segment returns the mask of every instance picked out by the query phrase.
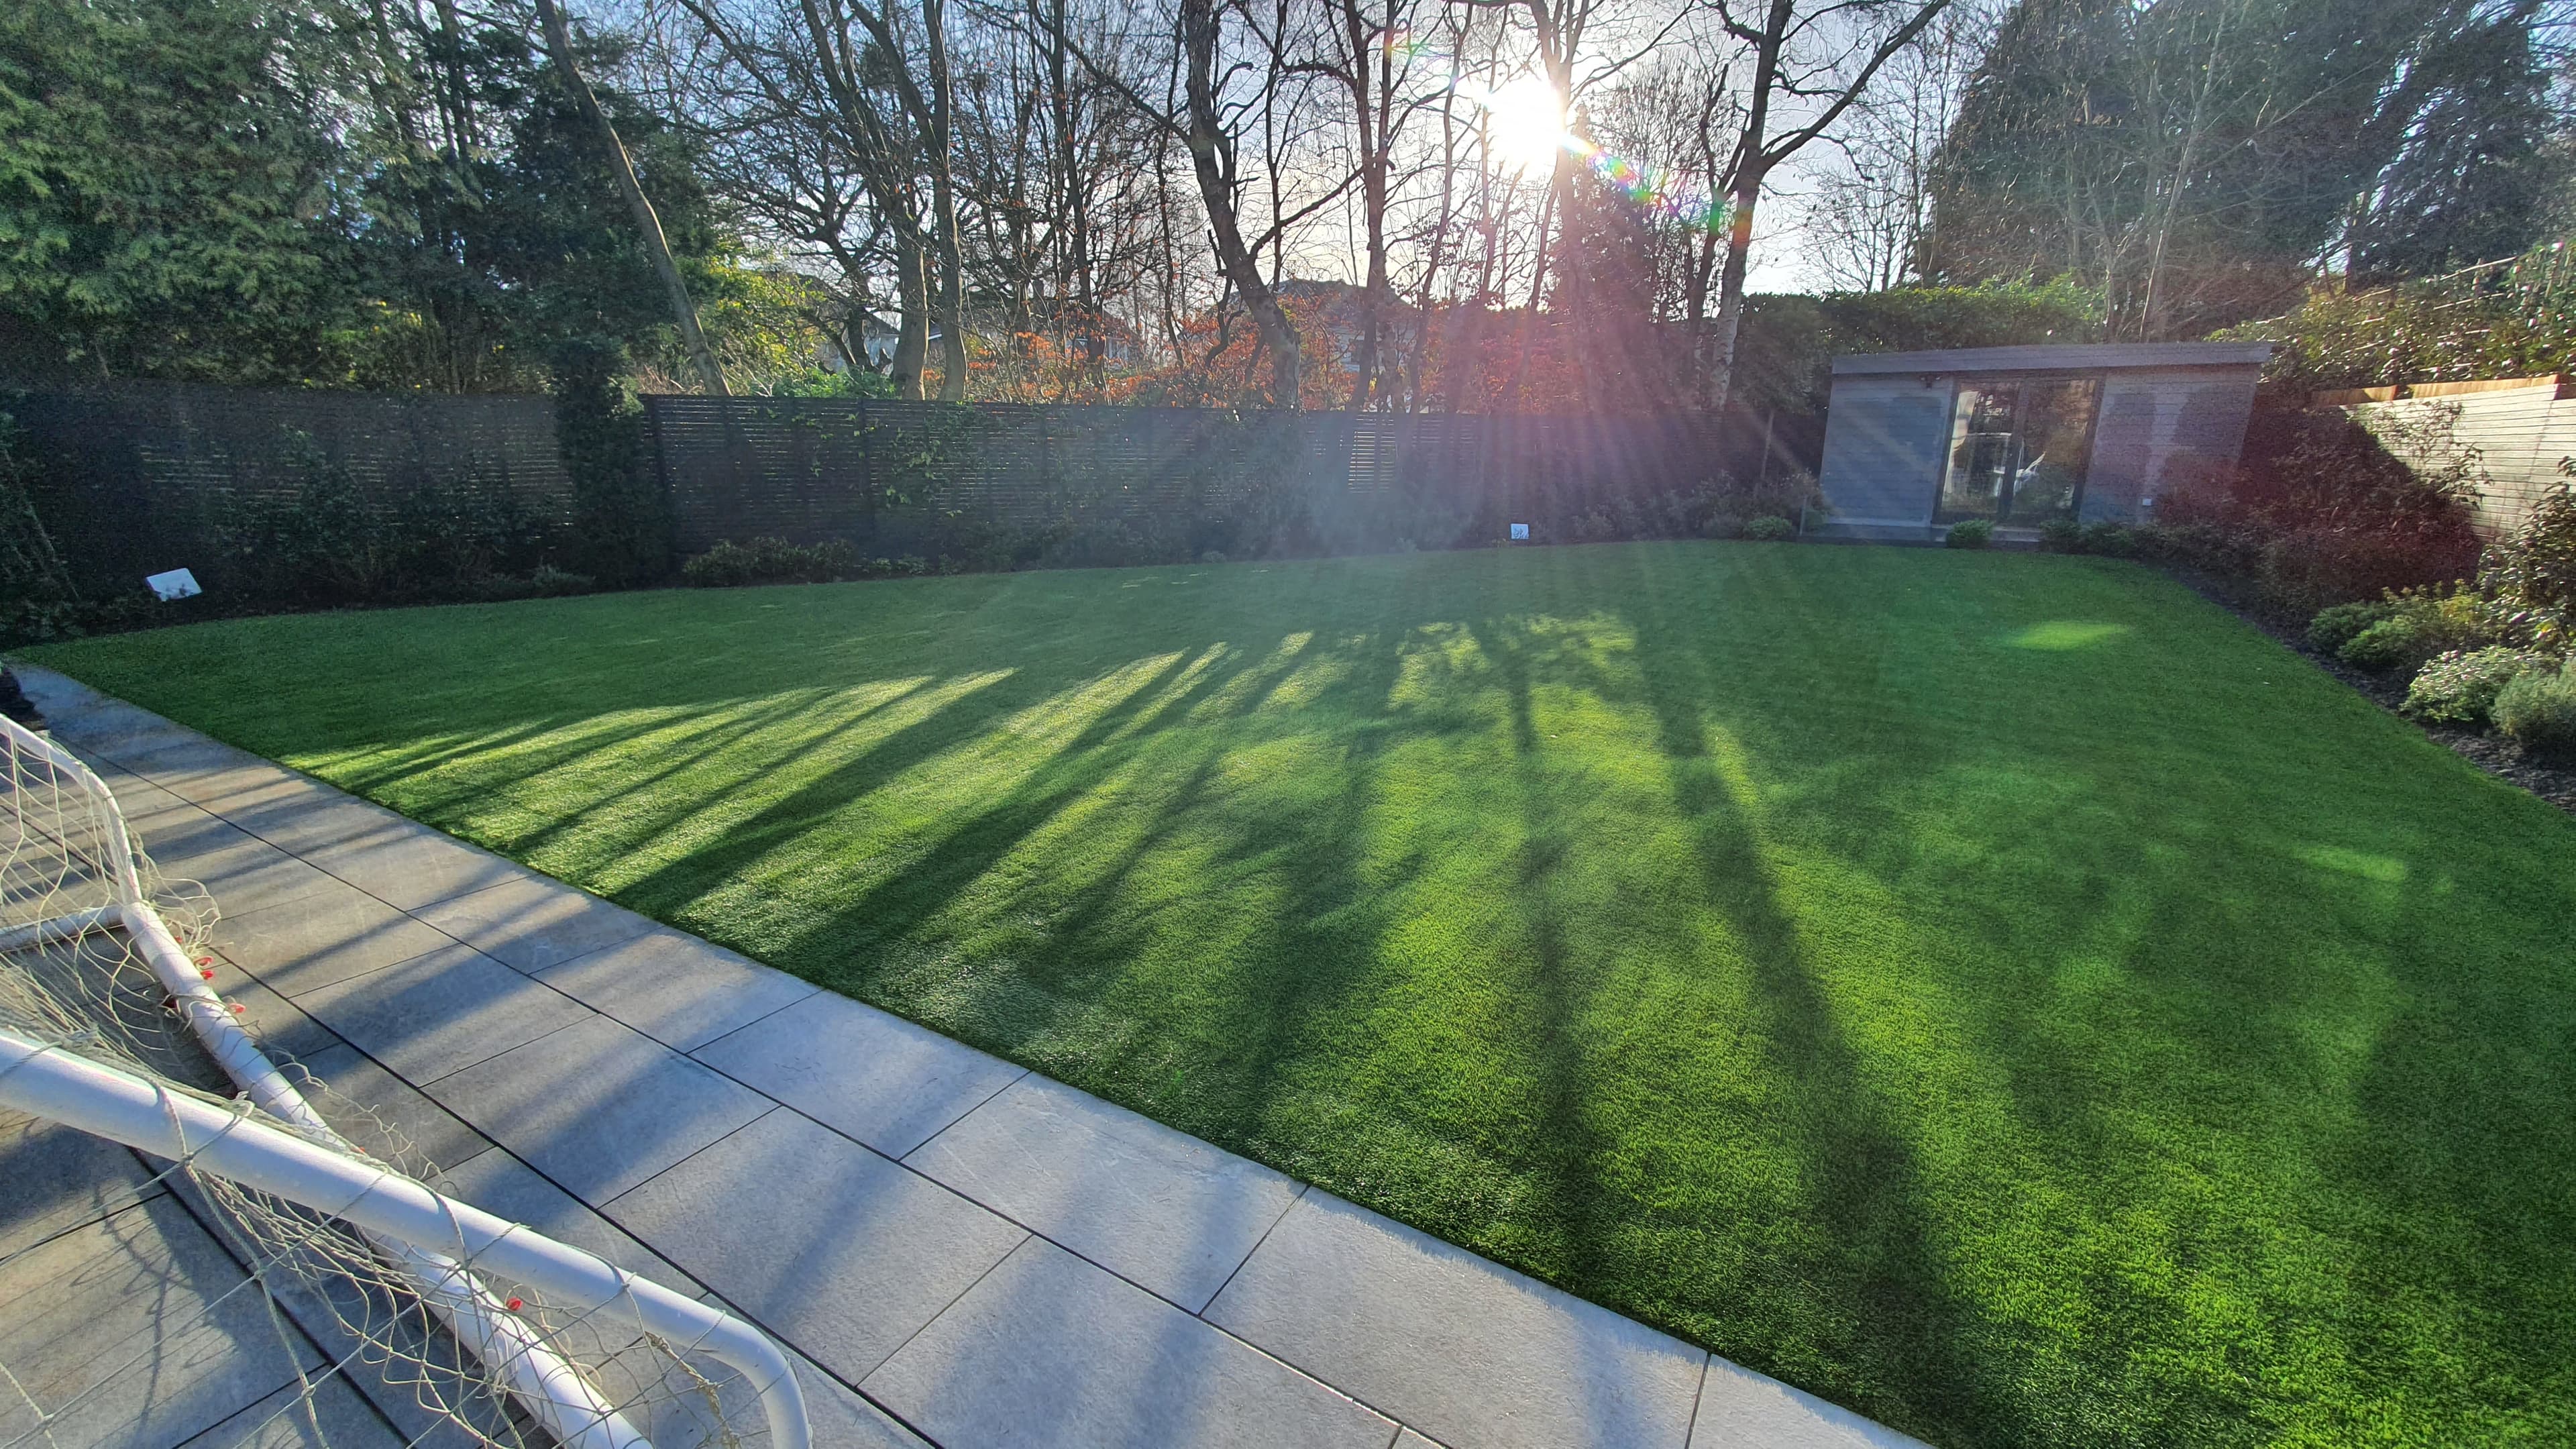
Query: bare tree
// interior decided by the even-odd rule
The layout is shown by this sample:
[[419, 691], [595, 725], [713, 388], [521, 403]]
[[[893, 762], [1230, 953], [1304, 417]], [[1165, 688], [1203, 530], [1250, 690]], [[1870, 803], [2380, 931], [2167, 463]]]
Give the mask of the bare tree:
[[[1862, 0], [1801, 4], [1801, 0], [1767, 0], [1757, 17], [1737, 0], [1712, 0], [1727, 32], [1747, 47], [1752, 62], [1744, 118], [1727, 170], [1727, 232], [1719, 280], [1718, 307], [1703, 366], [1705, 404], [1712, 411], [1723, 411], [1731, 386], [1756, 209], [1766, 183], [1776, 169], [1829, 130], [1861, 99], [1884, 66], [1909, 47], [1948, 7], [1951, 0]], [[1776, 111], [1792, 104], [1809, 108], [1803, 122], [1775, 136], [1771, 129]], [[1847, 42], [1838, 38], [1855, 22], [1856, 14], [1877, 19], [1880, 28]]]
[[554, 0], [535, 0], [551, 61], [577, 104], [598, 131], [614, 175], [634, 215], [647, 255], [665, 287], [683, 343], [708, 395], [728, 395], [723, 375], [706, 343], [695, 308], [668, 245], [657, 214], [640, 185], [631, 160], [613, 124], [578, 68], [567, 24]]

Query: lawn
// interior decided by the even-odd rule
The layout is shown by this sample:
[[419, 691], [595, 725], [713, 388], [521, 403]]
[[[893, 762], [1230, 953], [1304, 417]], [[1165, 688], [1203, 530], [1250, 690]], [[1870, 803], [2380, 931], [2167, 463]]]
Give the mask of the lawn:
[[2534, 1444], [2576, 1441], [2576, 821], [2478, 772], [2195, 595], [2130, 563], [2023, 555], [1691, 542], [939, 579], [249, 620], [59, 645], [29, 656], [690, 930], [1106, 1096], [1942, 1444]]

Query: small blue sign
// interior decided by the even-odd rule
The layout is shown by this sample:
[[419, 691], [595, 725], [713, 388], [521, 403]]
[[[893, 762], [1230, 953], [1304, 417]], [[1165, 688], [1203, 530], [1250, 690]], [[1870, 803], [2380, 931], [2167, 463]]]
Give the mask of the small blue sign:
[[1530, 524], [1514, 522], [1509, 525], [1509, 536], [1514, 541], [1527, 541], [1530, 535]]

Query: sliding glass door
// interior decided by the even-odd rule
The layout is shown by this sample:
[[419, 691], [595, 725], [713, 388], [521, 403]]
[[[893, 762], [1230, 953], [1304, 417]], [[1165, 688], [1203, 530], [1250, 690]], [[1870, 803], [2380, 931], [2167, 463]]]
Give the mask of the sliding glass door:
[[2074, 518], [2080, 503], [2100, 386], [2098, 379], [2036, 378], [1961, 382], [1955, 396], [1948, 461], [1935, 510], [1935, 522], [1947, 524], [1977, 517], [2002, 525], [2032, 527], [2054, 518]]

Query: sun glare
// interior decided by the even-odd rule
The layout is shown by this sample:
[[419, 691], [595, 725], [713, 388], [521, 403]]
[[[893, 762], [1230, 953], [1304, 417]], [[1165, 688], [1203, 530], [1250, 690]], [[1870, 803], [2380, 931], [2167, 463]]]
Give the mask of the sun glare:
[[1561, 154], [1565, 136], [1563, 103], [1545, 78], [1532, 73], [1512, 81], [1484, 97], [1491, 154], [1495, 164], [1508, 169], [1548, 169]]

